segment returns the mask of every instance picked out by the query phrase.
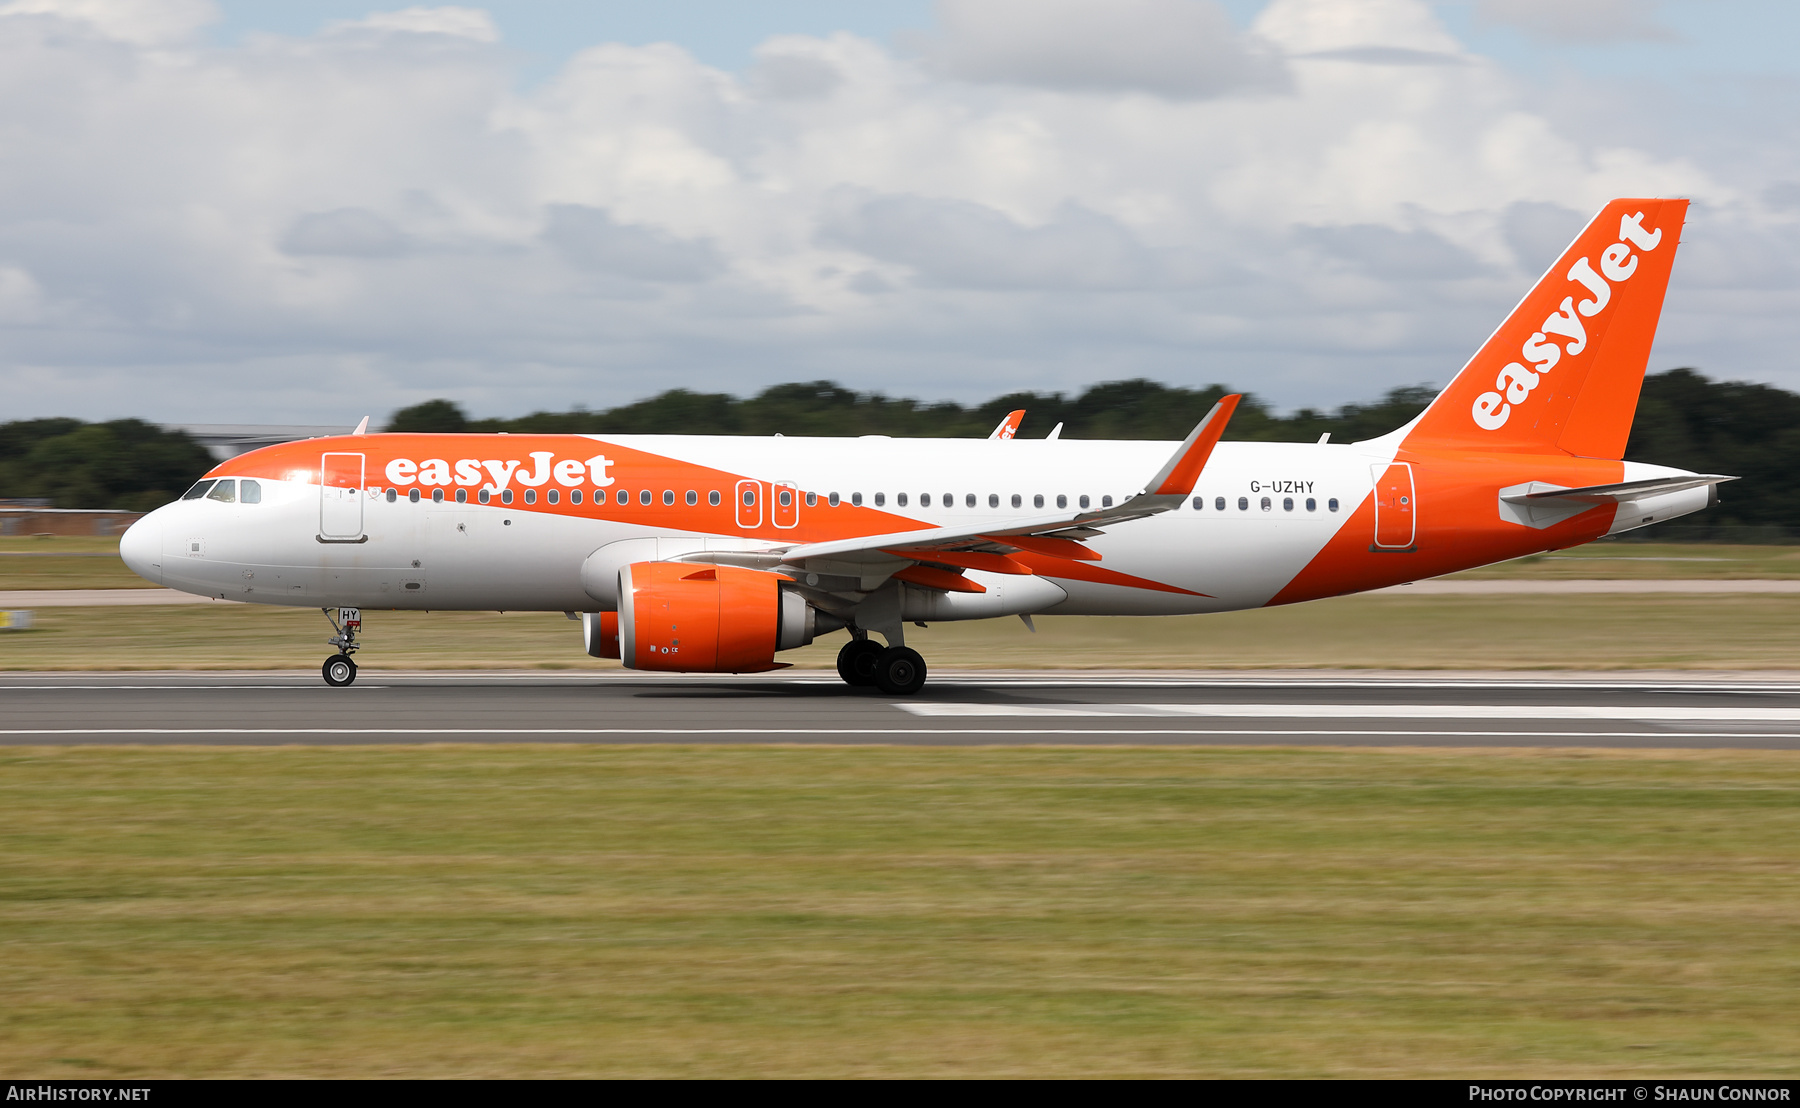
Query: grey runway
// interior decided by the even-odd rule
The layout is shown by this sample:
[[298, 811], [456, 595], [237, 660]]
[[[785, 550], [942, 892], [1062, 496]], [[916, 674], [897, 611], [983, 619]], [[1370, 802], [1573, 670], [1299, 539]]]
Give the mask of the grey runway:
[[0, 744], [399, 744], [482, 742], [892, 744], [926, 745], [1269, 745], [1800, 749], [1800, 680], [1770, 677], [1562, 675], [1552, 677], [1230, 673], [952, 672], [937, 674], [921, 695], [899, 700], [843, 686], [831, 673], [795, 672], [743, 677], [650, 676], [626, 673], [389, 673], [368, 668], [350, 689], [328, 689], [315, 674], [12, 674], [0, 676]]

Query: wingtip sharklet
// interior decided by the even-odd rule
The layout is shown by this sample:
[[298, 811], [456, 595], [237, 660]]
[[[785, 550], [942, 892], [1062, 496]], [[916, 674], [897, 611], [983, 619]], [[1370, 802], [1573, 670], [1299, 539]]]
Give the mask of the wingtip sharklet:
[[1182, 496], [1190, 495], [1198, 478], [1242, 398], [1242, 394], [1230, 394], [1221, 398], [1198, 424], [1164, 467], [1145, 487], [1144, 494]]

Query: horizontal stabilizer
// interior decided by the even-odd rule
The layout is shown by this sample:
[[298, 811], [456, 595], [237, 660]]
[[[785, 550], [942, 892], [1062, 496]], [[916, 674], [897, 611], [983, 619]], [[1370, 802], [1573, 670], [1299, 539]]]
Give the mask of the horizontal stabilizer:
[[1554, 500], [1590, 504], [1619, 503], [1737, 480], [1737, 477], [1718, 475], [1688, 475], [1675, 477], [1655, 478], [1612, 484], [1572, 488], [1560, 488], [1533, 481], [1529, 490], [1503, 496], [1501, 498], [1511, 503], [1527, 503]]

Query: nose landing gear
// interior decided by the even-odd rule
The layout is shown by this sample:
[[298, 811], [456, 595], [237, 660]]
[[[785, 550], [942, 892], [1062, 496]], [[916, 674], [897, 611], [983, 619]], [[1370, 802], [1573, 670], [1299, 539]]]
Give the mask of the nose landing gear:
[[337, 618], [333, 618], [331, 608], [321, 609], [338, 633], [328, 640], [328, 644], [339, 647], [340, 652], [327, 659], [322, 665], [321, 670], [324, 681], [332, 687], [347, 687], [356, 680], [357, 666], [351, 657], [360, 647], [357, 638], [361, 625], [360, 610], [355, 608], [337, 608]]

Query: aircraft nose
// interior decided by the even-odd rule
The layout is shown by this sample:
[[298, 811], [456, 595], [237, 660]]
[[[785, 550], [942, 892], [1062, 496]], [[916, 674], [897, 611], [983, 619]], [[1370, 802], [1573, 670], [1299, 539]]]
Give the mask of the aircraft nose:
[[154, 512], [136, 522], [120, 537], [120, 554], [127, 567], [140, 576], [158, 585], [163, 583], [161, 563], [162, 559], [160, 535], [162, 523], [157, 517], [161, 513]]

